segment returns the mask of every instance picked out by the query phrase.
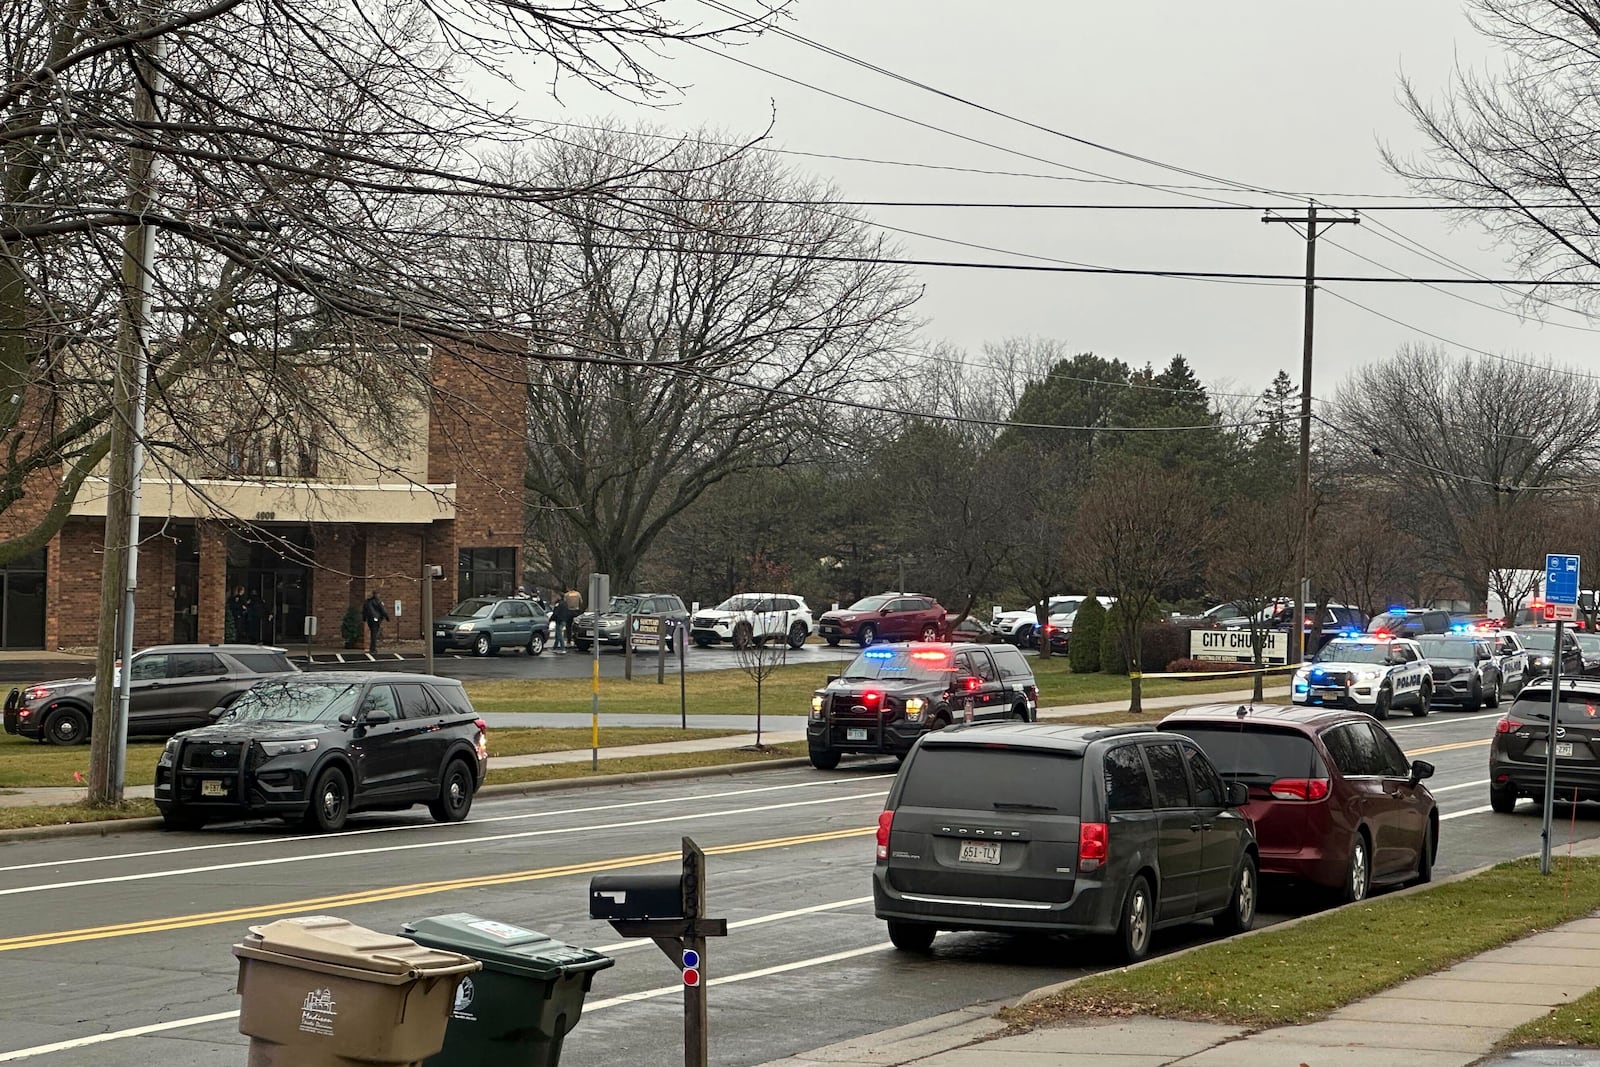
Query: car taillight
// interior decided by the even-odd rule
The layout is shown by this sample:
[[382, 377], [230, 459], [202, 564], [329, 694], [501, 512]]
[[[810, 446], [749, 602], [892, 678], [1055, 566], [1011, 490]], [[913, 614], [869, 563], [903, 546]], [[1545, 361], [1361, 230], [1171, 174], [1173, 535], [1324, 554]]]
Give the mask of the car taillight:
[[1330, 780], [1320, 778], [1287, 778], [1274, 781], [1268, 788], [1269, 794], [1276, 799], [1314, 801], [1326, 798], [1330, 791]]
[[1078, 867], [1080, 871], [1094, 871], [1104, 864], [1108, 857], [1108, 823], [1085, 823], [1080, 825], [1078, 857]]
[[888, 847], [894, 811], [886, 810], [879, 814], [876, 839], [877, 845], [876, 855], [878, 860], [886, 860], [888, 856]]
[[475, 720], [475, 726], [478, 732], [476, 739], [475, 746], [480, 757], [487, 758], [488, 754], [487, 741], [487, 731], [488, 725], [485, 720], [479, 718]]
[[1520, 728], [1523, 724], [1507, 717], [1499, 720], [1496, 725], [1496, 734], [1510, 733]]

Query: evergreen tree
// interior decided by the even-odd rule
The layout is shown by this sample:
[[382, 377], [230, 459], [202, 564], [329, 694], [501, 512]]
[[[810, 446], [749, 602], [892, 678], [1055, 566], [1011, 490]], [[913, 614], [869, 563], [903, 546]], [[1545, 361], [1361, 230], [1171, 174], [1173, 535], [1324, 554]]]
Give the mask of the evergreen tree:
[[1091, 591], [1077, 610], [1069, 647], [1069, 655], [1073, 673], [1084, 674], [1099, 671], [1101, 666], [1101, 648], [1106, 622], [1107, 611]]

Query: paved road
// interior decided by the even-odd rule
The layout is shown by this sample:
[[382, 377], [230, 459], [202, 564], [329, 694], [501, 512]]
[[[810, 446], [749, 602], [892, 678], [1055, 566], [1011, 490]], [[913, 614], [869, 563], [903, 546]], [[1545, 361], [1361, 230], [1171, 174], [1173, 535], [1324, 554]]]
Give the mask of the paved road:
[[[575, 1067], [663, 1064], [679, 1056], [680, 1002], [674, 973], [654, 946], [621, 945], [608, 926], [586, 919], [587, 879], [597, 869], [674, 870], [679, 837], [689, 833], [710, 851], [710, 912], [730, 919], [731, 935], [709, 951], [715, 1065], [755, 1064], [974, 1003], [1006, 997], [1110, 963], [1100, 949], [1079, 942], [973, 934], [942, 934], [928, 958], [891, 952], [870, 907], [871, 834], [894, 763], [852, 764], [833, 774], [793, 769], [702, 781], [576, 791], [481, 803], [468, 823], [440, 828], [415, 815], [363, 818], [345, 835], [290, 836], [274, 823], [201, 832], [67, 839], [0, 845], [0, 950], [0, 1061], [71, 1067], [111, 1063], [195, 1067], [244, 1062], [229, 948], [249, 925], [280, 915], [328, 912], [386, 931], [413, 917], [467, 910], [614, 953], [618, 966], [599, 975], [582, 1022], [567, 1044], [562, 1063]], [[1513, 817], [1488, 813], [1483, 763], [1494, 714], [1442, 713], [1393, 723], [1406, 749], [1437, 763], [1436, 790], [1444, 820], [1438, 870], [1448, 873], [1536, 849], [1538, 821], [1529, 802]], [[1272, 920], [1311, 906], [1280, 889], [1266, 899]], [[1581, 807], [1574, 826], [1578, 837], [1600, 836], [1600, 816]], [[1164, 936], [1166, 949], [1211, 935], [1208, 923]]]
[[[539, 656], [529, 657], [519, 650], [506, 650], [492, 657], [480, 658], [467, 653], [442, 653], [436, 656], [435, 669], [439, 674], [466, 680], [512, 679], [518, 678], [589, 679], [593, 668], [593, 655], [574, 652], [562, 655], [548, 649]], [[382, 658], [369, 662], [364, 654], [342, 653], [346, 661], [340, 662], [334, 653], [317, 653], [308, 669], [321, 670], [354, 668], [422, 672], [424, 663], [419, 657], [398, 660]], [[683, 668], [688, 673], [736, 668], [738, 655], [728, 646], [720, 645], [702, 649], [691, 645], [685, 651]], [[787, 652], [787, 663], [836, 663], [842, 668], [860, 651], [853, 646], [834, 648], [815, 643]], [[602, 677], [620, 679], [625, 673], [625, 658], [620, 651], [607, 649], [600, 656]], [[643, 651], [634, 653], [634, 678], [654, 678], [657, 672], [658, 654]], [[663, 674], [674, 678], [680, 669], [677, 653], [668, 653]]]

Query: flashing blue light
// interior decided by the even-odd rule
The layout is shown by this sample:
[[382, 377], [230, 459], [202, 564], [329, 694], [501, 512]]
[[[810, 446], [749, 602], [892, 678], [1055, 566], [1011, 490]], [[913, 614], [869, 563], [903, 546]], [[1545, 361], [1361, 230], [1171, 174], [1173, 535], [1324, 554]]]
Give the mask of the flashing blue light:
[[889, 660], [894, 658], [895, 654], [894, 650], [889, 648], [874, 648], [863, 651], [862, 655], [866, 658], [873, 660]]
[[1346, 638], [1352, 638], [1361, 636], [1361, 631], [1353, 628], [1349, 628], [1341, 631], [1340, 636]]
[[1452, 633], [1466, 633], [1470, 627], [1465, 623], [1456, 623], [1451, 626]]
[[1301, 694], [1309, 693], [1309, 685], [1303, 682], [1299, 682], [1294, 684], [1294, 692]]
[[1310, 677], [1314, 679], [1320, 680], [1326, 677], [1326, 673], [1324, 669], [1320, 668], [1315, 668], [1310, 673]]

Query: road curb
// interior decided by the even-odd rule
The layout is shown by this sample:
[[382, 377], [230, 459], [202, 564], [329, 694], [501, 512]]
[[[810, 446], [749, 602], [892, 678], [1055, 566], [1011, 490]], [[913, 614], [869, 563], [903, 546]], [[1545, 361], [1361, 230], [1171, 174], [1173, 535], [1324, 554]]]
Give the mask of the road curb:
[[163, 822], [159, 817], [141, 817], [135, 818], [37, 826], [0, 830], [0, 845], [5, 843], [62, 837], [100, 836], [161, 829]]

